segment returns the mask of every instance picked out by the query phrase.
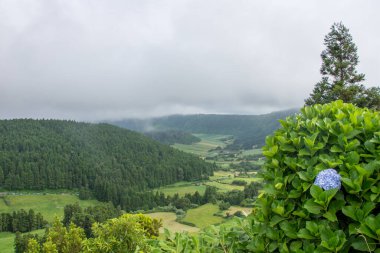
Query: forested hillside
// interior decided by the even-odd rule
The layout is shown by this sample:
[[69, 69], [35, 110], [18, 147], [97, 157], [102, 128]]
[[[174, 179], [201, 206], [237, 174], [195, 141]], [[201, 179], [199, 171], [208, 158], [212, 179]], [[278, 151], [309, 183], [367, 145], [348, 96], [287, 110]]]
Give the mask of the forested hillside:
[[99, 124], [79, 123], [72, 121], [19, 119], [21, 120], [0, 120], [0, 187], [8, 190], [31, 189], [38, 190], [42, 189], [79, 188], [87, 190], [99, 200], [111, 201], [115, 204], [119, 204], [126, 209], [132, 193], [172, 183], [181, 180], [198, 180], [207, 177], [212, 174], [213, 166], [199, 159], [159, 143], [138, 133], [106, 124]]
[[287, 110], [261, 115], [208, 115], [204, 114], [194, 115], [174, 115], [165, 117], [155, 118], [145, 120], [137, 119], [129, 119], [110, 123], [120, 126], [138, 131], [159, 130], [177, 130], [192, 133], [221, 134], [232, 135], [235, 137], [235, 142], [228, 147], [237, 149], [242, 148], [248, 149], [255, 145], [257, 146], [261, 146], [265, 144], [265, 137], [281, 126], [277, 120], [282, 119], [295, 113], [297, 110]]
[[155, 131], [145, 132], [144, 134], [149, 137], [160, 142], [161, 143], [171, 145], [176, 143], [181, 144], [191, 144], [202, 141], [201, 140], [201, 139], [189, 133], [181, 131], [175, 130], [169, 130], [165, 131]]

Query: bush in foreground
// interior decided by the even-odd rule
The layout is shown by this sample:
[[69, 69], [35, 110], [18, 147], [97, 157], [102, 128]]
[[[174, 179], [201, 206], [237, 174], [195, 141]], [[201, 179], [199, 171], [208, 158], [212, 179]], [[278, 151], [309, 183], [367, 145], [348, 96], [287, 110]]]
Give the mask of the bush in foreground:
[[[271, 136], [267, 137], [266, 144], [263, 152], [267, 159], [264, 168], [264, 178], [266, 182], [263, 193], [258, 199], [256, 203], [255, 213], [252, 217], [252, 240], [248, 246], [249, 250], [256, 252], [330, 252], [371, 251], [380, 252], [380, 176], [380, 114], [367, 109], [358, 108], [351, 104], [344, 104], [341, 100], [329, 104], [304, 107], [299, 114], [281, 121], [282, 127]], [[317, 174], [327, 169], [333, 169], [339, 173], [341, 186], [325, 190], [315, 184]], [[324, 176], [325, 181], [330, 179]]]

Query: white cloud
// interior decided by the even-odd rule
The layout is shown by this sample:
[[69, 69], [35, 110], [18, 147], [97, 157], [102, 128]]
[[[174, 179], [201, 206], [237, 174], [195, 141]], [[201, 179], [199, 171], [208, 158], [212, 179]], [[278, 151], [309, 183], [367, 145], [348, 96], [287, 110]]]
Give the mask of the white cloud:
[[378, 26], [380, 18], [376, 11], [380, 6], [379, 1], [315, 1], [243, 1], [212, 0], [206, 1], [148, 1], [110, 1], [42, 0], [28, 1], [0, 0], [0, 118], [24, 117], [67, 118], [85, 120], [161, 115], [175, 113], [261, 113], [301, 106], [319, 78], [320, 54], [323, 48], [323, 39], [333, 22], [343, 21], [350, 30], [358, 49], [360, 60], [359, 70], [366, 74], [368, 85], [379, 85], [380, 75], [378, 68], [380, 61], [379, 53], [380, 33]]

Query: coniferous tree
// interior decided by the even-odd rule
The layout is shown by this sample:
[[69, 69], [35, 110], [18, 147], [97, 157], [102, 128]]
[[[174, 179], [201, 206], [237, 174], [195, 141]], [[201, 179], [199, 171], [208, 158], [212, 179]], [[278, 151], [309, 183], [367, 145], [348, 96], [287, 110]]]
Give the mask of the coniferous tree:
[[348, 29], [341, 22], [332, 24], [331, 31], [325, 36], [324, 43], [326, 49], [321, 53], [322, 63], [320, 71], [322, 75], [322, 80], [316, 84], [313, 91], [305, 101], [305, 105], [322, 104], [331, 102], [335, 100], [343, 100], [344, 102], [353, 103], [362, 107], [367, 107], [375, 109], [380, 109], [380, 89], [377, 87], [366, 89], [362, 83], [365, 79], [365, 75], [357, 72], [356, 67], [359, 62], [359, 58], [357, 52], [357, 48], [353, 41]]

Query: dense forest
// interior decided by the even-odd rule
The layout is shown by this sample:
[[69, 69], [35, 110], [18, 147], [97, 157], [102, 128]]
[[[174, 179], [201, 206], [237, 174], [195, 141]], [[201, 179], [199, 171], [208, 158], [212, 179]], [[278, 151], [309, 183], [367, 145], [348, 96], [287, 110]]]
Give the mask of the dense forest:
[[78, 123], [73, 121], [21, 119], [17, 120], [0, 120], [0, 188], [10, 190], [33, 189], [31, 190], [52, 189], [83, 189], [102, 201], [111, 201], [125, 209], [131, 209], [126, 205], [133, 202], [130, 198], [138, 192], [183, 180], [198, 180], [206, 178], [213, 173], [213, 166], [191, 155], [181, 152], [152, 140], [144, 135], [114, 126], [103, 124]]
[[165, 117], [155, 118], [145, 120], [139, 119], [129, 119], [121, 121], [109, 122], [112, 124], [134, 130], [144, 132], [150, 130], [160, 131], [169, 130], [177, 130], [192, 133], [218, 134], [233, 135], [235, 138], [235, 142], [228, 147], [232, 149], [241, 149], [239, 148], [249, 149], [253, 146], [263, 146], [265, 143], [265, 137], [280, 127], [278, 120], [283, 119], [295, 113], [297, 110], [287, 110], [261, 115], [178, 115], [174, 115]]

